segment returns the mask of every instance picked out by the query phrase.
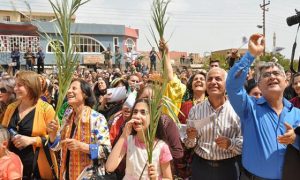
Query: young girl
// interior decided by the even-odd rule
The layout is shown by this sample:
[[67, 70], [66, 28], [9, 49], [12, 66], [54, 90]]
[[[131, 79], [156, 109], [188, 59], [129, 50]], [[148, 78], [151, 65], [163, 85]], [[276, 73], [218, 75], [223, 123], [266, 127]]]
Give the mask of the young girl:
[[[144, 99], [138, 99], [133, 108], [131, 119], [127, 122], [125, 126], [122, 134], [112, 151], [107, 160], [106, 165], [106, 169], [108, 172], [112, 172], [116, 169], [123, 158], [126, 154], [126, 166], [125, 175], [124, 179], [132, 179], [130, 180], [139, 179], [142, 173], [142, 179], [172, 179], [172, 176], [170, 162], [172, 158], [170, 151], [166, 143], [159, 139], [159, 134], [156, 134], [156, 141], [154, 145], [155, 146], [153, 154], [152, 164], [148, 164], [148, 158], [143, 135], [143, 130], [147, 135], [147, 130], [150, 124], [149, 105], [148, 101]], [[143, 171], [144, 167], [146, 169]]]

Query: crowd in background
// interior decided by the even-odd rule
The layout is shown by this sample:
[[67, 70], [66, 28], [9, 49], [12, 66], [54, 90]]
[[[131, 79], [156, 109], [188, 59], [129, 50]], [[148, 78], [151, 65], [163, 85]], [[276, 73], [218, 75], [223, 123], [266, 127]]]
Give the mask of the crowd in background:
[[[282, 179], [284, 175], [283, 170], [285, 151], [290, 145], [299, 152], [299, 144], [297, 129], [300, 123], [300, 90], [300, 73], [293, 74], [289, 71], [284, 71], [281, 65], [274, 62], [258, 63], [256, 67], [252, 66], [253, 60], [262, 53], [264, 45], [263, 38], [259, 35], [252, 35], [249, 42], [249, 51], [227, 71], [221, 68], [219, 60], [211, 60], [209, 69], [173, 71], [168, 53], [165, 63], [168, 81], [165, 96], [169, 97], [173, 104], [171, 112], [179, 117], [180, 125], [173, 119], [169, 110], [164, 107], [158, 125], [152, 163], [147, 163], [147, 154], [144, 137], [150, 122], [150, 112], [149, 101], [151, 101], [154, 83], [162, 83], [162, 77], [157, 71], [156, 62], [157, 54], [153, 48], [149, 55], [151, 68], [141, 63], [136, 63], [132, 58], [130, 48], [122, 58], [116, 53], [115, 69], [111, 61], [113, 57], [109, 48], [105, 53], [105, 68], [85, 69], [78, 67], [61, 108], [58, 112], [54, 110], [57, 106], [60, 86], [57, 74], [46, 74], [39, 68], [37, 74], [31, 67], [26, 70], [14, 69], [14, 77], [2, 71], [0, 85], [0, 121], [3, 127], [0, 128], [0, 179], [83, 179], [95, 165], [101, 174], [107, 178], [124, 179], [201, 179], [205, 180], [232, 179]], [[125, 69], [121, 71], [121, 61], [125, 61]], [[199, 126], [199, 120], [204, 123]]]

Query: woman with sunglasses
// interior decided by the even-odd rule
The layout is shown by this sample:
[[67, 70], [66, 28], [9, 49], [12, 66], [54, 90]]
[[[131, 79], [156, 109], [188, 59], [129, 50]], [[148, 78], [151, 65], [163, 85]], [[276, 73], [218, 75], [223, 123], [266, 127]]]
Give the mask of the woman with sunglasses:
[[1, 124], [4, 114], [4, 113], [7, 107], [10, 103], [14, 102], [16, 97], [15, 96], [14, 89], [15, 83], [15, 79], [12, 77], [2, 77], [2, 79], [0, 81], [0, 122]]
[[24, 167], [23, 176], [23, 180], [32, 179], [54, 179], [57, 173], [57, 165], [55, 156], [53, 152], [49, 151], [45, 145], [48, 137], [46, 126], [50, 121], [54, 119], [55, 112], [52, 106], [40, 99], [41, 93], [41, 85], [39, 75], [32, 71], [20, 71], [16, 74], [14, 92], [15, 92], [17, 101], [9, 105], [6, 110], [2, 123], [3, 126], [9, 129], [13, 137], [9, 149], [20, 157]]

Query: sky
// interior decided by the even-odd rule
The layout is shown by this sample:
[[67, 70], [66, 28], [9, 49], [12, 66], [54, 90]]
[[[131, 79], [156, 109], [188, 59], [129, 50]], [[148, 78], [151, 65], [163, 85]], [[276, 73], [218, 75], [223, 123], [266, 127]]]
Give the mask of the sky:
[[[175, 51], [184, 51], [206, 55], [213, 51], [232, 48], [239, 48], [242, 44], [242, 40], [243, 36], [249, 37], [252, 33], [263, 33], [262, 29], [257, 28], [257, 25], [262, 25], [262, 11], [259, 4], [263, 4], [263, 0], [172, 0], [167, 11], [167, 15], [170, 19], [166, 32], [166, 38], [168, 41], [170, 50]], [[151, 22], [151, 6], [152, 0], [90, 0], [88, 3], [79, 8], [76, 17], [76, 22], [107, 24], [121, 24], [133, 28], [139, 29], [138, 50], [150, 50], [151, 46], [147, 40], [148, 38], [153, 45], [152, 37], [149, 30]], [[266, 14], [266, 51], [272, 51], [273, 47], [273, 34], [276, 33], [276, 46], [285, 48], [281, 53], [290, 59], [292, 45], [295, 40], [297, 25], [289, 27], [286, 23], [286, 18], [295, 14], [295, 9], [300, 9], [300, 4], [299, 0], [270, 0]], [[27, 0], [33, 11], [51, 11], [50, 5], [48, 0]], [[26, 5], [23, 0], [1, 0], [0, 9], [12, 9], [12, 1], [18, 11], [26, 10]], [[295, 59], [298, 59], [300, 52], [300, 46], [296, 51]]]

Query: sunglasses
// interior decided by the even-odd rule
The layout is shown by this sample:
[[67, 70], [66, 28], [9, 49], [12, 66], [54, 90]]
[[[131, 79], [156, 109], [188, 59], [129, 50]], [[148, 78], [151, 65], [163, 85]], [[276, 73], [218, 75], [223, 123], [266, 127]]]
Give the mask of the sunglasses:
[[7, 90], [3, 87], [1, 87], [0, 90], [1, 93], [7, 93]]

